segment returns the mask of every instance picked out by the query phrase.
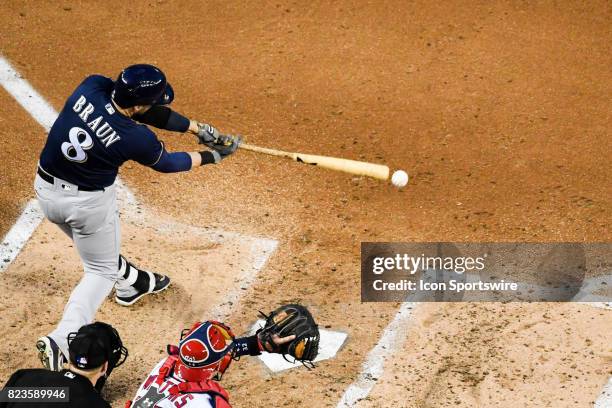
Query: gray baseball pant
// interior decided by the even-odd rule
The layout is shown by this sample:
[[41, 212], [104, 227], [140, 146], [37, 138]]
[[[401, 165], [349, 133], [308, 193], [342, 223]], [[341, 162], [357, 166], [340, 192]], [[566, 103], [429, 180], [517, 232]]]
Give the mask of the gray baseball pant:
[[74, 288], [64, 309], [62, 318], [54, 331], [48, 334], [57, 344], [66, 357], [68, 357], [68, 348], [67, 337], [70, 332], [76, 332], [81, 326], [93, 322], [96, 313], [104, 300], [110, 293], [118, 278], [118, 262], [120, 247], [120, 224], [116, 198], [116, 185], [108, 187], [102, 191], [79, 191], [77, 186], [56, 178], [54, 184], [49, 183], [37, 175], [35, 181], [35, 190], [42, 210], [47, 219], [57, 225], [73, 240], [84, 266], [84, 274], [78, 285]]

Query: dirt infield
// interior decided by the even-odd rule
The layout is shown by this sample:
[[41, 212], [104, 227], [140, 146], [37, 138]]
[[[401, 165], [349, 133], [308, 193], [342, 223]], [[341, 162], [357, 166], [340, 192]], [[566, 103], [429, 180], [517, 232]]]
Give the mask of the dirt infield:
[[[612, 204], [610, 130], [612, 11], [608, 1], [529, 4], [525, 2], [372, 2], [343, 0], [332, 2], [209, 2], [183, 1], [117, 2], [26, 2], [9, 0], [0, 4], [0, 51], [56, 109], [88, 73], [113, 75], [130, 63], [147, 62], [161, 66], [176, 91], [175, 110], [246, 136], [249, 142], [264, 146], [384, 163], [410, 172], [410, 185], [401, 192], [385, 184], [242, 151], [218, 166], [178, 175], [162, 175], [131, 162], [121, 169], [121, 178], [154, 217], [180, 226], [169, 235], [124, 221], [123, 250], [144, 266], [171, 274], [175, 284], [165, 293], [127, 310], [107, 301], [99, 317], [119, 326], [133, 357], [110, 378], [108, 395], [117, 407], [132, 396], [143, 376], [189, 321], [214, 314], [236, 288], [236, 275], [253, 263], [243, 241], [218, 245], [188, 228], [229, 232], [278, 240], [279, 246], [230, 310], [227, 321], [238, 333], [249, 328], [257, 313], [289, 300], [308, 304], [322, 326], [348, 332], [350, 339], [335, 359], [322, 362], [316, 371], [294, 370], [271, 375], [256, 359], [241, 359], [224, 378], [235, 406], [335, 406], [398, 309], [398, 304], [363, 304], [359, 296], [359, 250], [361, 241], [611, 241]], [[385, 372], [361, 406], [448, 407], [590, 407], [610, 375], [611, 311], [574, 304], [430, 304], [417, 308], [398, 357], [385, 365]], [[75, 250], [53, 226], [44, 222], [10, 268], [0, 276], [0, 320], [5, 348], [1, 351], [0, 384], [19, 366], [37, 366], [33, 345], [59, 318], [65, 299], [81, 271]], [[4, 90], [0, 90], [0, 170], [0, 235], [6, 233], [33, 192], [30, 188], [44, 133]], [[197, 149], [192, 137], [159, 133], [170, 150]]]

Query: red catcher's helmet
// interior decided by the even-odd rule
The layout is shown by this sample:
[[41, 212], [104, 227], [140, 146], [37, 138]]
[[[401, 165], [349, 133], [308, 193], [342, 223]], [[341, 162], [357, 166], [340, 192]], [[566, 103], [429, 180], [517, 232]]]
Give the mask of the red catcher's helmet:
[[212, 379], [219, 381], [231, 362], [233, 355], [233, 342], [235, 337], [230, 328], [222, 323], [215, 321], [207, 321], [205, 322], [196, 322], [191, 328], [183, 331], [179, 345], [179, 359], [175, 367], [175, 372], [184, 380], [190, 382], [197, 382]]

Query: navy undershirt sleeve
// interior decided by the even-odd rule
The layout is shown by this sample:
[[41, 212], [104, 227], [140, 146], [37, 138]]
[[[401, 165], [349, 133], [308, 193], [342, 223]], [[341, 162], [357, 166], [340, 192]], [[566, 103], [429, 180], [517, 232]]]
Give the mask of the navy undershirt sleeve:
[[189, 119], [173, 111], [167, 106], [154, 105], [146, 112], [142, 114], [134, 115], [133, 119], [139, 122], [161, 129], [171, 131], [185, 133], [189, 128], [190, 123]]
[[165, 129], [171, 131], [180, 132], [185, 133], [189, 129], [190, 121], [189, 119], [176, 112], [172, 111], [171, 112]]
[[164, 173], [171, 173], [187, 171], [191, 169], [192, 163], [191, 157], [188, 153], [184, 152], [177, 152], [169, 153], [164, 149], [159, 159], [155, 164], [151, 166], [156, 171]]
[[135, 114], [131, 118], [141, 123], [149, 125], [160, 129], [164, 129], [168, 121], [171, 112], [170, 108], [163, 106], [153, 106], [144, 113], [140, 114]]

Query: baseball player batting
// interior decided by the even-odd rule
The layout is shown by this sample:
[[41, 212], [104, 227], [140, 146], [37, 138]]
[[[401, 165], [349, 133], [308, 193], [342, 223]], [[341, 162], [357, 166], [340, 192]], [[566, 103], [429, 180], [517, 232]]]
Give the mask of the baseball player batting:
[[[72, 292], [65, 306], [62, 318], [54, 331], [38, 340], [36, 344], [41, 361], [46, 368], [56, 371], [61, 370], [68, 354], [67, 335], [92, 321], [102, 302], [115, 286], [115, 300], [121, 305], [130, 306], [145, 295], [162, 291], [168, 287], [170, 280], [167, 276], [139, 269], [120, 255], [120, 223], [117, 209], [115, 180], [120, 166], [129, 159], [164, 173], [187, 171], [206, 164], [215, 164], [236, 151], [241, 141], [240, 137], [220, 134], [214, 127], [191, 120], [171, 110], [168, 106], [174, 99], [174, 93], [163, 72], [152, 65], [140, 64], [126, 67], [115, 80], [99, 75], [93, 75], [86, 78], [69, 97], [51, 129], [40, 157], [35, 183], [35, 190], [44, 215], [72, 239], [84, 265], [84, 275]], [[200, 142], [213, 150], [198, 152], [167, 152], [163, 144], [146, 125], [175, 132], [195, 134]]]

